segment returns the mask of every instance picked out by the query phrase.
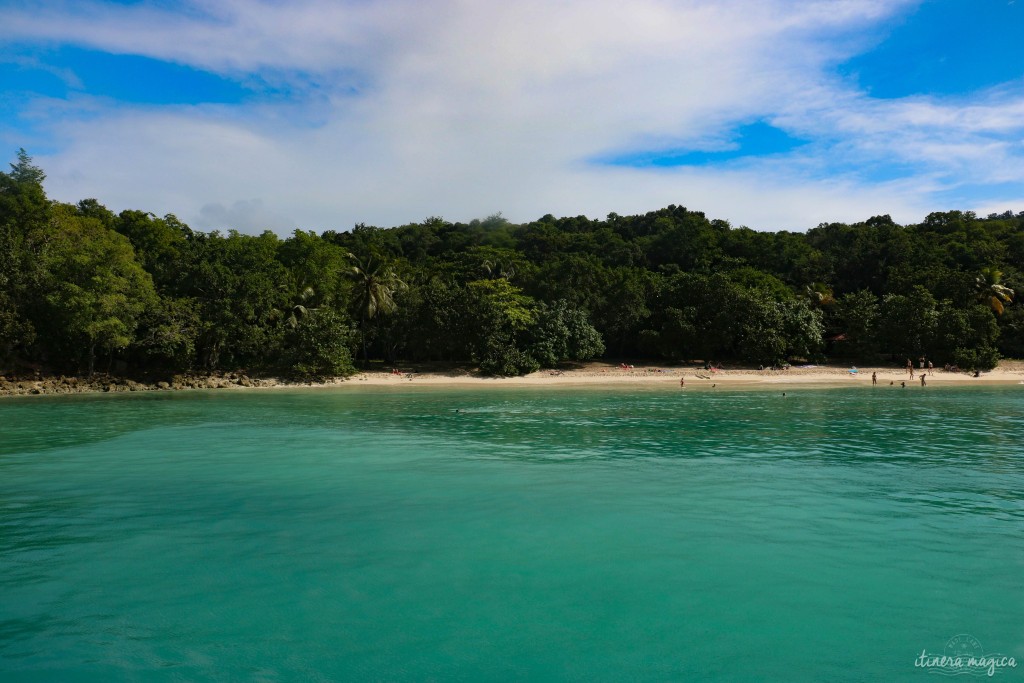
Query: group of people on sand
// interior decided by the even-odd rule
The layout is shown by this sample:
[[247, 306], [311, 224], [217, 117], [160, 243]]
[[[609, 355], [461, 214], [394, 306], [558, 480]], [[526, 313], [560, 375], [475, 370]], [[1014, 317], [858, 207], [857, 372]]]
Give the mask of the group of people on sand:
[[[922, 387], [926, 386], [926, 373], [921, 373], [919, 376], [920, 382]], [[871, 376], [873, 386], [878, 384], [877, 372], [872, 372], [872, 378]], [[901, 380], [901, 387], [906, 388], [906, 382]], [[894, 380], [890, 382], [890, 386], [894, 386], [895, 382]], [[914, 377], [911, 375], [911, 379]]]
[[[934, 370], [933, 362], [929, 360], [927, 362], [923, 357], [919, 359], [919, 369], [922, 371], [919, 375], [921, 386], [926, 386], [926, 376]], [[908, 358], [906, 362], [906, 370], [911, 381], [915, 376], [913, 362]], [[906, 382], [901, 381], [901, 387], [906, 387]], [[873, 373], [873, 384], [876, 384], [875, 377], [875, 373]], [[890, 381], [890, 386], [894, 386], [894, 381]], [[926, 362], [928, 373], [923, 372], [926, 367]]]
[[[922, 387], [927, 386], [927, 376], [935, 372], [933, 362], [922, 357], [919, 361], [919, 372], [917, 376]], [[905, 367], [911, 381], [915, 378], [915, 372], [914, 363], [908, 358]], [[712, 373], [723, 367], [719, 363], [706, 362], [704, 368]], [[871, 381], [873, 386], [878, 385], [878, 372], [874, 370], [871, 374]], [[699, 372], [695, 375], [700, 379], [711, 379], [710, 375], [704, 375]], [[686, 385], [685, 376], [681, 376], [679, 386], [684, 389]], [[954, 366], [947, 365], [945, 367], [946, 372], [959, 370]], [[853, 375], [857, 374], [857, 368], [853, 367], [848, 371]], [[899, 385], [905, 389], [907, 382], [902, 380]], [[979, 377], [981, 372], [975, 371], [974, 376]], [[889, 383], [890, 387], [895, 385], [895, 379]], [[622, 369], [633, 367], [621, 364]], [[758, 370], [764, 370], [763, 365]]]
[[[909, 374], [909, 379], [914, 380], [914, 366], [912, 361], [908, 357], [906, 364], [906, 369]], [[934, 369], [933, 361], [928, 360], [927, 363], [927, 368], [930, 374]], [[924, 358], [920, 358], [919, 361], [919, 368], [924, 371], [926, 362]], [[924, 377], [926, 373], [922, 372], [920, 376]]]
[[[910, 379], [913, 380], [914, 376], [913, 366], [910, 360], [908, 358], [907, 365], [907, 370], [909, 373]], [[922, 387], [926, 386], [926, 377], [928, 373], [921, 372], [919, 375], [920, 382]], [[873, 386], [878, 384], [877, 371], [872, 372], [871, 378]], [[928, 365], [929, 371], [933, 370], [933, 365], [929, 360]], [[901, 387], [906, 387], [906, 382], [901, 380]], [[890, 386], [896, 385], [894, 380], [890, 382]], [[924, 366], [924, 361], [921, 360], [922, 370]]]

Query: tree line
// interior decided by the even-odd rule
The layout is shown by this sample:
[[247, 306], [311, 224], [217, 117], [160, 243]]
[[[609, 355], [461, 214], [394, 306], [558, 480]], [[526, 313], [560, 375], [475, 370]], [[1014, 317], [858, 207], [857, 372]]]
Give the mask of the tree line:
[[546, 215], [533, 222], [513, 225], [499, 214], [462, 224], [435, 217], [388, 229], [359, 224], [349, 231], [297, 231], [283, 239], [269, 230], [259, 235], [194, 231], [175, 217], [128, 209], [116, 215], [93, 198], [70, 204], [49, 200], [44, 189], [45, 174], [22, 149], [7, 173], [0, 172], [0, 372], [37, 368], [66, 373], [207, 372], [242, 369], [314, 377], [350, 374], [358, 363], [440, 361], [474, 363], [486, 374], [512, 375], [602, 356], [682, 361], [713, 359], [768, 366], [799, 358], [818, 363], [831, 358], [863, 364], [922, 357], [971, 369], [991, 369], [1002, 355], [1024, 358], [1024, 313], [1011, 301], [1024, 282], [1024, 213], [982, 216], [960, 211], [931, 213], [921, 224], [901, 226], [885, 215], [854, 224], [828, 223], [805, 232], [759, 232], [674, 205], [635, 217], [610, 214], [604, 220]]

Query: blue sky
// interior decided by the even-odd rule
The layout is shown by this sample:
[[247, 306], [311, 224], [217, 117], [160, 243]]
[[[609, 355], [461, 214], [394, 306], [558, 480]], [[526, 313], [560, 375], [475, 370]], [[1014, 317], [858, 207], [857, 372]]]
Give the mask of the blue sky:
[[6, 61], [0, 68], [0, 86], [6, 92], [30, 98], [39, 96], [64, 99], [80, 94], [102, 97], [126, 104], [141, 103], [157, 105], [214, 102], [241, 104], [254, 95], [254, 91], [235, 80], [188, 66], [137, 55], [111, 53], [68, 45], [61, 45], [41, 50], [5, 50]]
[[512, 221], [529, 221], [547, 213], [601, 217], [678, 204], [757, 229], [804, 230], [824, 221], [855, 221], [886, 212], [901, 222], [919, 222], [929, 211], [955, 209], [995, 212], [1024, 210], [1024, 6], [1024, 0], [583, 0], [463, 3], [456, 0], [208, 1], [0, 1], [0, 145], [11, 159], [22, 146], [46, 169], [50, 196], [67, 202], [93, 196], [111, 208], [174, 213], [197, 229], [347, 229], [358, 223], [392, 226], [436, 215], [459, 221], [501, 212]]
[[917, 95], [962, 95], [1020, 80], [1024, 75], [1024, 42], [1020, 39], [1024, 24], [1024, 4], [1006, 0], [940, 0], [922, 3], [900, 17], [884, 30], [884, 40], [876, 47], [849, 60], [840, 67], [840, 72], [853, 77], [874, 97], [895, 98]]

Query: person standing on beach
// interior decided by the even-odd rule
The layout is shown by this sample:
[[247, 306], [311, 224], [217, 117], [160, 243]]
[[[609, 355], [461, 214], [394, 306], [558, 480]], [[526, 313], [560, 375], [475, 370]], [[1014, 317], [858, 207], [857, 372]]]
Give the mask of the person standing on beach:
[[909, 379], [914, 380], [914, 371], [912, 362], [908, 357], [906, 367], [909, 374]]
[[685, 388], [685, 376], [681, 376], [680, 382], [680, 386], [681, 388]]
[[872, 375], [872, 385], [877, 385], [877, 372], [873, 372]]
[[926, 374], [922, 373], [920, 376], [920, 380], [921, 384], [922, 387], [926, 386], [926, 382], [925, 380]]

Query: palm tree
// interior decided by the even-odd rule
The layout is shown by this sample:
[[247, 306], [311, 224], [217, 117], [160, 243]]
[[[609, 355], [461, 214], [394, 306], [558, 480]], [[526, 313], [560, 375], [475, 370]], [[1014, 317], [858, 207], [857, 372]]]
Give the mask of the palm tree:
[[488, 279], [495, 278], [501, 278], [512, 281], [516, 273], [514, 265], [510, 262], [502, 262], [497, 259], [485, 259], [481, 265], [482, 270], [486, 273]]
[[347, 255], [354, 263], [348, 274], [356, 281], [355, 294], [355, 303], [359, 311], [361, 323], [360, 328], [361, 339], [364, 353], [364, 363], [368, 363], [368, 355], [366, 339], [366, 328], [369, 321], [376, 318], [378, 314], [390, 314], [398, 308], [394, 300], [395, 292], [406, 289], [406, 285], [398, 276], [391, 264], [371, 255], [364, 261], [352, 253]]
[[[305, 317], [319, 309], [313, 305], [319, 297], [316, 291], [312, 286], [300, 284], [298, 286], [299, 290], [292, 301], [287, 307], [287, 311], [275, 307], [270, 312], [269, 317], [270, 321], [275, 323], [281, 321], [290, 329], [294, 330]], [[291, 290], [287, 285], [281, 285], [279, 290], [284, 291]]]
[[813, 307], [820, 307], [834, 304], [835, 302], [833, 291], [828, 285], [818, 282], [813, 282], [805, 286], [805, 295]]
[[1005, 304], [1011, 303], [1015, 294], [1014, 290], [1001, 284], [1002, 272], [993, 267], [981, 269], [981, 273], [976, 279], [975, 286], [979, 302], [989, 306], [998, 316], [1003, 313]]
[[317, 308], [309, 305], [316, 297], [316, 293], [313, 287], [307, 286], [298, 293], [297, 302], [292, 307], [285, 321], [289, 328], [294, 329], [298, 326], [299, 322], [311, 312], [315, 312]]

